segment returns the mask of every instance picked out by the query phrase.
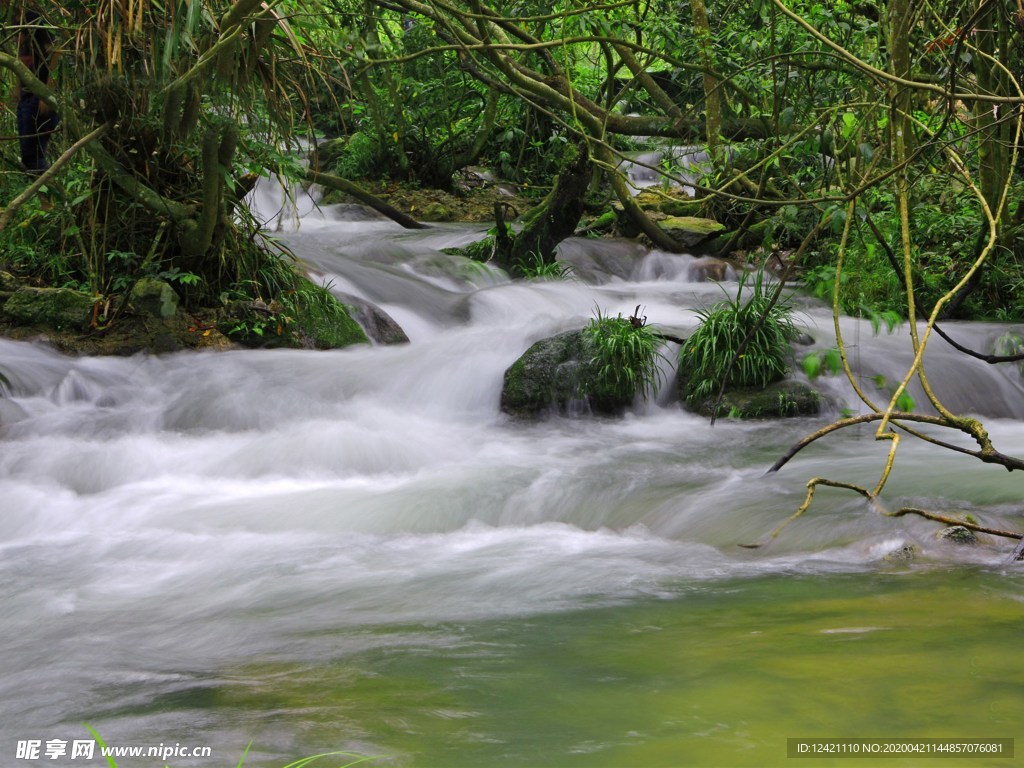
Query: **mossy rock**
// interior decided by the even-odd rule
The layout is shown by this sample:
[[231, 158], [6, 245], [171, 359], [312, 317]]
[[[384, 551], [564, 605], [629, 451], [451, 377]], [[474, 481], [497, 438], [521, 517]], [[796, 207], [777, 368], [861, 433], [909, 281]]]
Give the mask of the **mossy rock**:
[[566, 332], [536, 342], [511, 366], [505, 371], [501, 399], [501, 410], [515, 417], [525, 419], [536, 419], [550, 412], [567, 411], [572, 403], [582, 403], [581, 389], [588, 372], [589, 362], [596, 352], [592, 342], [580, 329]]
[[649, 187], [640, 190], [634, 197], [634, 202], [649, 215], [658, 218], [658, 214], [665, 215], [692, 216], [699, 216], [703, 209], [703, 201], [694, 198], [687, 195], [678, 187], [667, 190], [657, 187]]
[[350, 315], [349, 310], [328, 291], [303, 278], [299, 282], [299, 288], [288, 295], [287, 301], [273, 301], [269, 304], [259, 300], [231, 302], [224, 310], [216, 328], [232, 340], [250, 348], [277, 348], [336, 349], [370, 341], [361, 327]]
[[90, 323], [95, 302], [94, 297], [87, 293], [65, 288], [41, 288], [20, 286], [3, 305], [3, 311], [14, 323], [41, 328], [51, 328], [57, 330], [85, 330]]
[[5, 336], [20, 340], [44, 340], [59, 351], [73, 355], [129, 356], [143, 352], [153, 354], [169, 353], [187, 349], [228, 349], [236, 346], [212, 326], [215, 319], [211, 310], [195, 309], [188, 316], [180, 312], [168, 318], [149, 317], [137, 314], [125, 314], [98, 333], [84, 334], [80, 331], [46, 329], [41, 335], [40, 329], [24, 326], [6, 327], [2, 329]]
[[134, 286], [131, 293], [131, 302], [134, 309], [144, 315], [159, 318], [167, 318], [173, 316], [178, 310], [179, 298], [175, 291], [167, 282], [153, 278], [142, 278]]
[[0, 270], [0, 292], [13, 293], [22, 283], [10, 273], [2, 270]]
[[725, 226], [718, 222], [711, 219], [692, 216], [670, 216], [658, 222], [659, 226], [674, 240], [683, 248], [695, 248], [708, 241], [725, 230]]
[[424, 221], [441, 222], [449, 222], [455, 220], [455, 214], [442, 202], [436, 201], [427, 205], [423, 210], [419, 218]]
[[369, 339], [378, 344], [389, 345], [408, 343], [410, 339], [398, 323], [386, 312], [375, 304], [359, 297], [348, 294], [337, 294], [336, 297], [346, 309], [351, 318], [358, 323]]
[[918, 549], [914, 544], [907, 543], [895, 549], [884, 555], [883, 560], [896, 565], [909, 565], [915, 560], [918, 554]]
[[[639, 191], [635, 198], [635, 202], [649, 214], [654, 211], [668, 216], [685, 217], [699, 217], [703, 211], [703, 201], [687, 196], [679, 196], [666, 193], [659, 193], [649, 189]], [[677, 193], [681, 192], [677, 189]]]
[[589, 219], [582, 227], [577, 230], [577, 235], [589, 233], [605, 232], [609, 232], [615, 227], [617, 219], [617, 214], [611, 210], [606, 210], [596, 217]]
[[632, 403], [632, 395], [623, 398], [610, 393], [593, 391], [600, 378], [592, 361], [597, 353], [594, 343], [586, 329], [565, 332], [536, 342], [505, 372], [501, 400], [501, 410], [519, 419], [537, 419], [552, 413], [570, 413], [590, 410], [594, 412], [609, 414], [620, 413]]
[[669, 216], [682, 217], [699, 217], [704, 211], [704, 201], [691, 198], [683, 198], [669, 197], [662, 199], [659, 210]]
[[308, 299], [299, 298], [295, 303], [295, 312], [296, 336], [301, 342], [300, 346], [324, 350], [346, 347], [355, 344], [368, 344], [369, 340], [362, 328], [350, 315], [348, 309], [325, 289], [304, 280], [306, 288], [304, 293], [312, 297]]
[[[727, 389], [718, 408], [718, 416], [743, 419], [766, 419], [796, 417], [815, 415], [820, 412], [823, 400], [821, 394], [803, 382], [786, 380], [774, 383], [762, 388], [755, 387]], [[687, 406], [701, 415], [711, 417], [715, 398], [709, 397], [697, 403], [687, 402]]]

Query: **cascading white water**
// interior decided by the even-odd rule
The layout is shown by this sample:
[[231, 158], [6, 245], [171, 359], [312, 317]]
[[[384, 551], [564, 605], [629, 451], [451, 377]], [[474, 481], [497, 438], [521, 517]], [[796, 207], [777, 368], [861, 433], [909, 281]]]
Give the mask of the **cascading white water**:
[[[604, 282], [511, 283], [499, 273], [439, 253], [437, 247], [472, 240], [471, 230], [444, 226], [415, 237], [384, 223], [340, 222], [287, 236], [300, 258], [336, 288], [377, 302], [405, 326], [412, 344], [325, 352], [241, 351], [116, 359], [71, 359], [39, 345], [0, 340], [0, 369], [12, 385], [0, 400], [0, 599], [8, 641], [0, 649], [0, 750], [34, 732], [67, 739], [84, 719], [123, 741], [191, 740], [216, 745], [228, 765], [260, 726], [250, 717], [236, 724], [229, 708], [194, 703], [200, 691], [244, 686], [245, 664], [307, 664], [405, 646], [431, 647], [430, 628], [524, 622], [716, 589], [714, 585], [779, 576], [824, 578], [885, 568], [883, 557], [906, 541], [916, 542], [928, 561], [998, 568], [1008, 552], [997, 544], [961, 551], [931, 540], [931, 523], [875, 516], [855, 497], [823, 492], [813, 511], [766, 550], [745, 550], [799, 505], [807, 478], [819, 474], [872, 485], [887, 447], [872, 440], [871, 425], [821, 442], [776, 476], [762, 474], [781, 452], [828, 417], [784, 423], [720, 421], [715, 427], [672, 404], [640, 403], [622, 419], [555, 419], [534, 425], [511, 422], [498, 409], [503, 372], [534, 340], [584, 324], [594, 311], [628, 314], [639, 304], [651, 322], [686, 332], [696, 321], [693, 308], [722, 298], [719, 286], [685, 282], [688, 257], [656, 254], [637, 260], [627, 246], [568, 244], [565, 256], [591, 275], [600, 261], [620, 260]], [[1019, 525], [1017, 478], [935, 447], [905, 445], [886, 501], [928, 503], [941, 509], [984, 506], [989, 524]], [[960, 409], [992, 414], [991, 432], [1001, 451], [1022, 454], [1020, 375], [944, 358], [937, 339], [928, 361], [937, 387]], [[903, 334], [871, 336], [864, 323], [843, 323], [863, 371], [895, 380], [910, 360]], [[264, 736], [266, 755], [312, 753], [298, 715], [292, 730]], [[830, 318], [811, 305], [802, 312], [818, 346], [829, 346]], [[971, 343], [984, 344], [1001, 329], [968, 323], [957, 329]], [[385, 731], [342, 738], [347, 745], [389, 749]], [[837, 380], [826, 383], [834, 414], [855, 401]]]

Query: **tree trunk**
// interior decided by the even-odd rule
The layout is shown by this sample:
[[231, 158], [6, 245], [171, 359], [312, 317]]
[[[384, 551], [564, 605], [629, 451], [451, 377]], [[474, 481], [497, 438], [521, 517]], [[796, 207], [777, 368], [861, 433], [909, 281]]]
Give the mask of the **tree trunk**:
[[709, 154], [714, 168], [720, 169], [723, 158], [721, 142], [722, 124], [722, 110], [719, 80], [711, 73], [716, 70], [712, 34], [704, 0], [690, 0], [693, 16], [694, 30], [701, 64], [704, 70], [703, 81], [705, 104], [705, 132]]
[[524, 215], [524, 226], [518, 234], [510, 234], [499, 221], [498, 247], [495, 252], [495, 259], [501, 266], [514, 272], [519, 269], [519, 265], [537, 262], [547, 264], [555, 261], [555, 251], [558, 244], [574, 233], [584, 210], [584, 196], [591, 180], [592, 164], [585, 146], [580, 146], [576, 155], [562, 170], [556, 178], [554, 187], [541, 204]]

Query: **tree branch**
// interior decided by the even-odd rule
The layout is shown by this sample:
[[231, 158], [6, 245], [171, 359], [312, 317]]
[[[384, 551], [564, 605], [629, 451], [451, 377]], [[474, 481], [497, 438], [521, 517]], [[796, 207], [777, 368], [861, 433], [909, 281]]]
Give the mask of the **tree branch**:
[[341, 177], [308, 169], [304, 176], [306, 180], [350, 195], [371, 208], [386, 216], [407, 229], [424, 229], [428, 227], [395, 208], [379, 198], [367, 192], [357, 185]]
[[993, 528], [983, 526], [956, 518], [917, 508], [905, 507], [890, 514], [893, 518], [910, 514], [917, 515], [933, 521], [942, 523], [949, 526], [961, 526], [977, 532], [1015, 539], [1024, 539], [1024, 535], [1019, 532]]
[[105, 123], [77, 141], [62, 154], [54, 163], [35, 179], [33, 183], [9, 203], [0, 214], [0, 231], [4, 230], [17, 210], [55, 176], [58, 171], [83, 147], [90, 142], [98, 138], [110, 128], [110, 123]]
[[[1004, 466], [1007, 470], [1024, 469], [1024, 461], [1001, 453], [994, 449], [978, 423], [968, 419], [951, 422], [944, 417], [893, 411], [887, 418], [892, 422], [905, 421], [929, 424], [959, 430], [972, 437], [982, 448], [976, 452], [962, 448], [962, 452], [972, 456], [985, 463], [992, 463]], [[778, 471], [798, 453], [817, 440], [845, 427], [879, 421], [886, 419], [886, 414], [876, 412], [841, 420], [828, 425], [807, 436], [789, 449], [765, 474], [770, 474]]]

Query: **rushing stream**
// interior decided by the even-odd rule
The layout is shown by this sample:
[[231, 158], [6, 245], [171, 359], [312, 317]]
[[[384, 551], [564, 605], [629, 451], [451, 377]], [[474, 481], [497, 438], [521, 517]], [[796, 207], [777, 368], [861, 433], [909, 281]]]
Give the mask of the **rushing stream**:
[[[324, 352], [250, 351], [75, 360], [38, 345], [0, 340], [0, 368], [12, 385], [0, 400], [0, 617], [0, 765], [106, 765], [102, 758], [19, 759], [17, 742], [84, 739], [88, 722], [112, 745], [210, 746], [213, 757], [168, 757], [169, 766], [235, 766], [251, 740], [246, 766], [274, 766], [331, 749], [380, 758], [365, 764], [404, 767], [786, 765], [787, 737], [1024, 737], [1024, 664], [1020, 662], [1023, 568], [1006, 563], [1013, 544], [993, 538], [968, 548], [936, 540], [934, 522], [880, 516], [850, 492], [821, 489], [810, 512], [764, 549], [745, 549], [799, 507], [809, 477], [875, 484], [887, 450], [867, 424], [819, 441], [775, 476], [763, 471], [792, 444], [856, 402], [839, 379], [824, 381], [831, 412], [811, 420], [709, 423], [669, 402], [667, 389], [621, 418], [554, 418], [539, 424], [511, 423], [497, 408], [503, 372], [535, 340], [585, 323], [595, 310], [627, 314], [640, 304], [650, 321], [685, 332], [697, 322], [692, 309], [723, 297], [717, 284], [691, 282], [693, 257], [635, 253], [625, 244], [570, 242], [563, 250], [583, 280], [522, 284], [437, 251], [475, 238], [473, 231], [450, 225], [411, 235], [384, 221], [344, 221], [345, 209], [328, 209], [317, 224], [283, 236], [298, 256], [336, 289], [377, 302], [404, 327], [412, 343]], [[901, 447], [884, 503], [974, 514], [992, 526], [1022, 529], [1020, 476], [909, 438]], [[982, 414], [1000, 451], [1024, 456], [1024, 389], [1019, 372], [965, 362], [936, 339], [927, 361], [937, 391], [953, 408]], [[896, 381], [909, 362], [907, 330], [874, 336], [868, 324], [847, 319], [842, 326], [864, 375]], [[817, 346], [831, 345], [832, 321], [823, 307], [796, 297]], [[965, 323], [953, 328], [967, 344], [988, 346], [1007, 328]], [[120, 767], [164, 765], [164, 760], [123, 758]], [[890, 556], [910, 544], [917, 550], [910, 563]], [[1012, 763], [976, 758], [971, 765]]]

